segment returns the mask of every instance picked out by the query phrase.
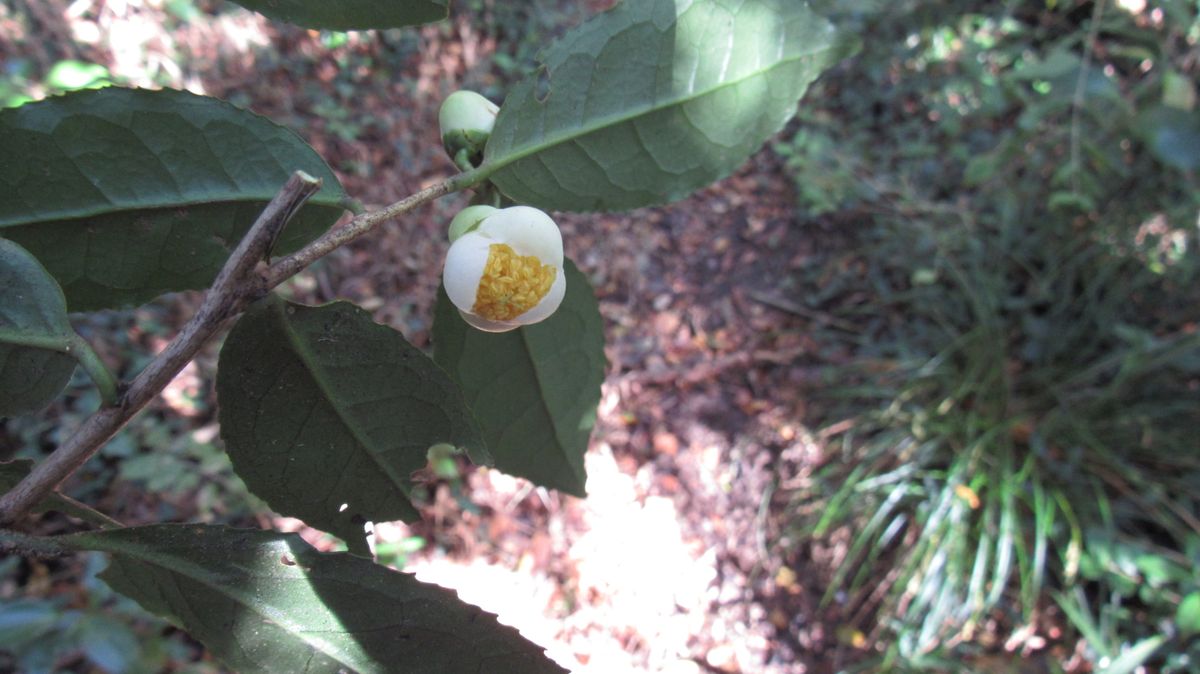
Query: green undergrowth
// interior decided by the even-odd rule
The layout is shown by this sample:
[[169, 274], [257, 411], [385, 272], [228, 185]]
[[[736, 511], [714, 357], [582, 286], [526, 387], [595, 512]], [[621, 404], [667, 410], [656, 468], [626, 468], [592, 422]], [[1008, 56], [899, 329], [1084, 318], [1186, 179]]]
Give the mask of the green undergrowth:
[[1029, 626], [1043, 638], [1049, 625], [1068, 629], [1049, 659], [1070, 655], [1076, 635], [1086, 642], [1080, 651], [1098, 671], [1129, 671], [1147, 662], [1163, 672], [1195, 671], [1200, 651], [1194, 636], [1200, 604], [1200, 344], [1200, 265], [1196, 249], [1200, 186], [1195, 173], [1200, 124], [1195, 104], [1197, 3], [1164, 1], [1133, 14], [1112, 3], [960, 3], [950, 12], [943, 2], [824, 3], [843, 23], [871, 36], [859, 57], [817, 84], [796, 134], [774, 147], [793, 169], [801, 211], [822, 243], [813, 264], [786, 284], [795, 301], [833, 318], [812, 328], [826, 367], [826, 384], [810, 392], [826, 435], [827, 461], [809, 486], [792, 492], [789, 540], [850, 534], [825, 600], [840, 604], [847, 621], [873, 636], [877, 659], [870, 666], [942, 670]]
[[[199, 646], [160, 619], [144, 611], [132, 600], [117, 594], [96, 577], [108, 562], [101, 553], [90, 553], [82, 560], [83, 570], [82, 579], [63, 584], [64, 576], [73, 575], [59, 561], [29, 562], [12, 555], [0, 563], [0, 670], [32, 674], [50, 674], [56, 672], [176, 672], [191, 674], [215, 674], [224, 670], [212, 662], [196, 661], [200, 651]], [[19, 596], [13, 596], [13, 588], [21, 586], [27, 589]]]

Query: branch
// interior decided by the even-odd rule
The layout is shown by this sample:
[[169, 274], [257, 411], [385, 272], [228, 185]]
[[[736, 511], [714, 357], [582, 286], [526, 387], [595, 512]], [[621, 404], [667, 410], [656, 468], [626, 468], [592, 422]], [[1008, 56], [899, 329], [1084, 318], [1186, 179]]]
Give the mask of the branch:
[[201, 307], [179, 334], [135, 379], [116, 406], [102, 408], [86, 420], [69, 439], [38, 465], [9, 492], [0, 497], [0, 524], [15, 521], [61, 484], [148, 403], [160, 393], [194, 356], [208, 339], [252, 302], [266, 295], [269, 291], [333, 250], [368, 233], [386, 221], [442, 196], [471, 187], [483, 179], [483, 174], [476, 170], [451, 177], [377, 211], [362, 214], [315, 240], [301, 250], [270, 265], [261, 275], [255, 272], [257, 264], [268, 257], [270, 249], [284, 225], [320, 187], [320, 181], [298, 171], [269, 204], [232, 254], [208, 291]]
[[65, 494], [57, 493], [52, 506], [47, 508], [78, 519], [103, 529], [123, 528], [124, 524], [85, 504]]
[[28, 557], [49, 558], [60, 557], [74, 553], [76, 551], [51, 538], [33, 536], [9, 530], [0, 529], [0, 551], [7, 553], [14, 553]]
[[268, 205], [231, 255], [206, 294], [201, 307], [176, 337], [135, 379], [116, 406], [103, 407], [83, 422], [73, 435], [47, 458], [39, 463], [11, 490], [0, 498], [0, 523], [12, 522], [25, 514], [82, 465], [138, 412], [162, 391], [203, 345], [228, 319], [266, 291], [261, 279], [254, 272], [256, 265], [266, 257], [280, 230], [308, 199], [320, 189], [321, 181], [297, 171]]
[[361, 214], [341, 227], [330, 231], [298, 251], [273, 263], [267, 271], [265, 279], [267, 290], [272, 289], [330, 252], [370, 232], [383, 223], [437, 198], [472, 187], [483, 178], [477, 169], [454, 176], [417, 192], [380, 210]]

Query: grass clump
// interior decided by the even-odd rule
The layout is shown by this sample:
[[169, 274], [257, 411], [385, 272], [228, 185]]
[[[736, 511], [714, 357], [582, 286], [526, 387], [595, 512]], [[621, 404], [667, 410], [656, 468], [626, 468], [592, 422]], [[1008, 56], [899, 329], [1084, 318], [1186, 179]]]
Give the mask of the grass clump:
[[794, 491], [795, 533], [822, 538], [840, 529], [851, 533], [826, 599], [842, 598], [848, 620], [872, 633], [885, 663], [915, 666], [984, 649], [999, 630], [1035, 635], [1049, 617], [1084, 637], [1077, 654], [1099, 668], [1153, 663], [1164, 671], [1190, 671], [1200, 659], [1186, 607], [1200, 589], [1200, 314], [1196, 230], [1200, 199], [1193, 158], [1177, 150], [1200, 139], [1195, 101], [1172, 88], [1195, 78], [1196, 5], [1177, 2], [1135, 12], [1107, 3], [961, 3], [949, 12], [943, 3], [912, 1], [839, 10], [840, 2], [824, 3], [854, 29], [873, 36], [855, 62], [820, 83], [800, 132], [775, 148], [793, 167], [802, 209], [821, 216], [836, 243], [792, 287], [798, 301], [840, 319], [814, 334], [828, 363], [828, 385], [815, 393], [830, 435], [828, 462], [808, 487]]

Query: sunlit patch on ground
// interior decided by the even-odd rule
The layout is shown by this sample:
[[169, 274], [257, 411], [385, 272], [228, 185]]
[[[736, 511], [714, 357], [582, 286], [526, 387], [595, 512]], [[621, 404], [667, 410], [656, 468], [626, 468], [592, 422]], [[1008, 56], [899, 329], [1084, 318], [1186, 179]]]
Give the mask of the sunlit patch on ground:
[[[621, 471], [609, 447], [602, 446], [587, 456], [589, 498], [571, 502], [551, 526], [554, 547], [563, 546], [571, 578], [559, 579], [520, 567], [533, 565], [525, 560], [515, 569], [479, 559], [460, 561], [441, 556], [420, 558], [405, 566], [422, 580], [455, 589], [466, 600], [499, 615], [501, 619], [546, 648], [555, 660], [577, 672], [698, 672], [703, 670], [693, 659], [691, 645], [695, 635], [711, 630], [727, 634], [731, 641], [716, 653], [719, 667], [762, 648], [746, 643], [738, 624], [710, 624], [709, 606], [720, 598], [716, 552], [681, 531], [679, 515], [671, 498], [645, 495], [632, 476]], [[523, 489], [519, 480], [492, 480], [481, 476], [492, 487]]]

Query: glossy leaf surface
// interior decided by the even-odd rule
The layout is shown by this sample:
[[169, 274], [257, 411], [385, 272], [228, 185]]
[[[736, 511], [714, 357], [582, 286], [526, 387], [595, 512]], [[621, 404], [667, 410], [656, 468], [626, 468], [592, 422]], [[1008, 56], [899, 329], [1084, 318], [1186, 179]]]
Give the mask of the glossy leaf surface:
[[440, 290], [433, 331], [435, 358], [462, 387], [466, 400], [482, 428], [497, 469], [529, 479], [537, 484], [579, 496], [585, 495], [584, 455], [594, 422], [606, 366], [602, 318], [588, 279], [567, 259], [565, 266], [567, 282], [565, 298], [557, 311], [547, 320], [504, 333], [485, 333], [467, 325], [444, 292]]
[[138, 304], [169, 291], [199, 288], [209, 285], [232, 248], [293, 171], [302, 170], [325, 181], [323, 188], [285, 229], [275, 250], [293, 250], [331, 226], [341, 214], [344, 194], [333, 172], [299, 136], [267, 119], [214, 98], [170, 90], [153, 91], [112, 88], [72, 93], [0, 112], [0, 235], [18, 242], [36, 256], [62, 286], [72, 312]]
[[827, 21], [813, 13], [803, 0], [649, 0], [623, 3], [576, 28], [541, 54], [542, 68], [513, 89], [503, 105], [485, 152], [484, 167], [500, 190], [515, 201], [549, 209], [582, 211], [624, 209], [673, 201], [732, 172], [790, 119], [808, 85], [825, 69], [852, 50]]
[[476, 673], [481, 672], [559, 672], [564, 671], [544, 656], [542, 649], [521, 637], [514, 629], [497, 623], [494, 616], [461, 601], [453, 592], [416, 581], [411, 575], [393, 571], [351, 554], [320, 554], [295, 534], [198, 525], [156, 525], [69, 536], [61, 539], [74, 547], [111, 553], [111, 565], [99, 576], [115, 590], [136, 600], [142, 607], [173, 622], [201, 641], [231, 668], [239, 672], [377, 673], [400, 672]]
[[367, 312], [345, 301], [312, 308], [272, 297], [249, 310], [230, 333], [220, 354], [217, 384], [221, 433], [236, 472], [253, 492], [278, 511], [340, 536], [356, 551], [365, 552], [363, 525], [366, 521], [412, 520], [418, 516], [408, 497], [412, 473], [427, 466], [427, 449], [440, 442], [467, 449], [475, 462], [489, 462], [480, 432], [457, 389], [446, 373], [393, 329], [374, 323]]

